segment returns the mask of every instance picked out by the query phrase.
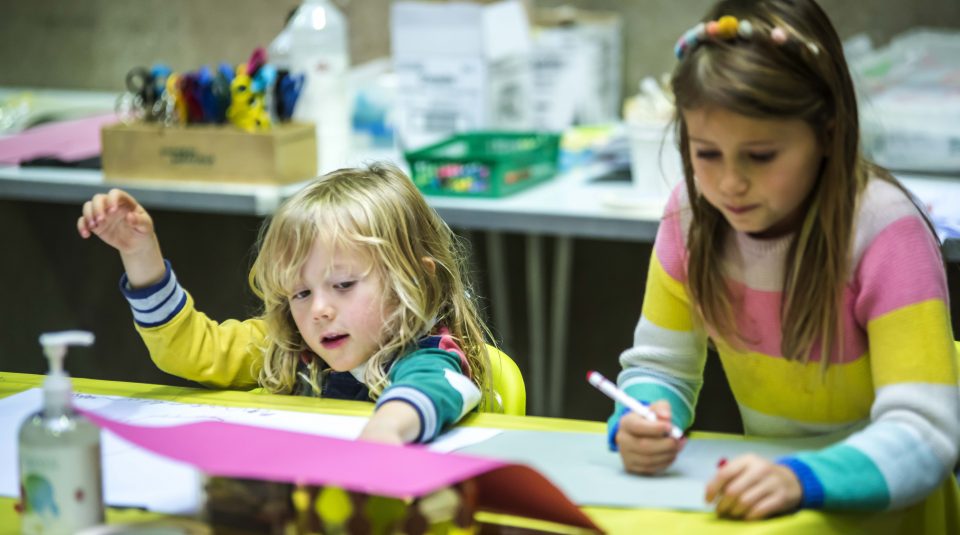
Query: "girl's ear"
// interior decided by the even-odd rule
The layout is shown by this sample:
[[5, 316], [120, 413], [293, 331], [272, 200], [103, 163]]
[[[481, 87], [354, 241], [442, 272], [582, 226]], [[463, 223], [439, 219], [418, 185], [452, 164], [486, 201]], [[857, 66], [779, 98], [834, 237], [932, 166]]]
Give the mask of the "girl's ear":
[[436, 271], [436, 263], [434, 259], [428, 256], [423, 256], [421, 260], [425, 268], [431, 275], [435, 275]]

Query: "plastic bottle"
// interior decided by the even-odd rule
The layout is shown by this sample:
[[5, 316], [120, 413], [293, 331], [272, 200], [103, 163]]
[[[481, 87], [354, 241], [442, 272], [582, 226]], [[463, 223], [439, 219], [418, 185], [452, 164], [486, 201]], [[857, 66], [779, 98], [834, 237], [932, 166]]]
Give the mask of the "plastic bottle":
[[74, 410], [71, 404], [72, 388], [69, 376], [63, 369], [63, 361], [69, 345], [92, 345], [94, 338], [92, 333], [81, 331], [65, 331], [44, 334], [39, 338], [50, 368], [43, 383], [43, 409], [26, 418], [19, 430], [20, 491], [22, 511], [21, 530], [23, 534], [63, 535], [73, 534], [86, 527], [103, 523], [104, 517], [102, 490], [100, 429]]
[[330, 0], [305, 0], [291, 16], [285, 27], [268, 48], [268, 60], [279, 69], [288, 69], [293, 73], [303, 73], [306, 78], [293, 112], [293, 120], [314, 122], [317, 126], [318, 166], [322, 172], [346, 165], [350, 146], [350, 122], [351, 112], [348, 94], [348, 72], [350, 65], [346, 18]]

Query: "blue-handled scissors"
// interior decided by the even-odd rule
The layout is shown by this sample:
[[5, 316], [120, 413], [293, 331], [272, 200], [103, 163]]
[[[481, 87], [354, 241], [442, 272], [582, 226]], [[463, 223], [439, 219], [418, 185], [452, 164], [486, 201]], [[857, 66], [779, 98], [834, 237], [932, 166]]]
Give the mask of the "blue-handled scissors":
[[277, 115], [281, 121], [286, 121], [291, 118], [304, 83], [304, 75], [300, 74], [294, 75], [285, 70], [279, 70], [276, 85], [275, 103]]

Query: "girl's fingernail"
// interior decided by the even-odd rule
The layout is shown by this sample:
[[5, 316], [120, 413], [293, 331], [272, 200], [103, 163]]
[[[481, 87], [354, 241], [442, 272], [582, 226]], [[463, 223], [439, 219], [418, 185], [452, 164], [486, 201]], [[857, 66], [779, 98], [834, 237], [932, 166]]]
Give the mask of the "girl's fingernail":
[[720, 458], [717, 465], [718, 468], [722, 468], [727, 462], [727, 459], [725, 458]]

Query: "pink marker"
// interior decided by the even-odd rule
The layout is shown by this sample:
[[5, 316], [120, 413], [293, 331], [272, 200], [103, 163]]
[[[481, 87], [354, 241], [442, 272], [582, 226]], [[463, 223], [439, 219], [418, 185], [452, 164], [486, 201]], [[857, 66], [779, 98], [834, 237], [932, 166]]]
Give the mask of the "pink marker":
[[[590, 371], [587, 375], [587, 379], [590, 384], [612, 399], [619, 402], [632, 411], [649, 421], [654, 422], [658, 421], [656, 414], [650, 409], [642, 404], [637, 400], [631, 397], [621, 390], [613, 383], [607, 379], [597, 371]], [[682, 430], [675, 426], [671, 426], [670, 436], [679, 441], [684, 436]]]

